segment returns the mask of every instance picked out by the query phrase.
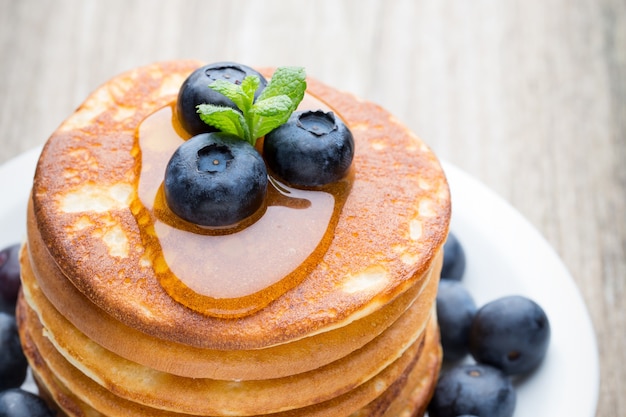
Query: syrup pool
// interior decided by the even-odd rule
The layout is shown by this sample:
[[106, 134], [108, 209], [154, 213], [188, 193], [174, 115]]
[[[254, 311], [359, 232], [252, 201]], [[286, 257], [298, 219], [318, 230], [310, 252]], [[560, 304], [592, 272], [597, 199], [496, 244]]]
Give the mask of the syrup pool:
[[[204, 314], [227, 317], [243, 316], [262, 308], [278, 296], [296, 285], [303, 277], [296, 271], [308, 269], [306, 264], [315, 264], [320, 258], [333, 231], [336, 218], [347, 193], [348, 180], [323, 190], [304, 190], [287, 187], [274, 179], [270, 179], [266, 206], [253, 222], [233, 230], [209, 229], [190, 224], [178, 218], [168, 209], [162, 194], [162, 185], [166, 166], [171, 156], [185, 139], [177, 131], [172, 106], [166, 106], [143, 120], [138, 131], [138, 145], [140, 150], [141, 166], [137, 190], [138, 203], [134, 211], [142, 228], [148, 255], [163, 288], [177, 301]], [[307, 96], [302, 105], [322, 107], [315, 99]]]

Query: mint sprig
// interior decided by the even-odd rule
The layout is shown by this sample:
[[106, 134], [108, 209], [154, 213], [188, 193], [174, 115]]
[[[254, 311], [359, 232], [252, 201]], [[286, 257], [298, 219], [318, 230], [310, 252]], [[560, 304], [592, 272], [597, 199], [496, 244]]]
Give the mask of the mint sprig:
[[210, 104], [202, 104], [197, 106], [197, 111], [203, 121], [221, 131], [235, 135], [248, 142], [254, 146], [257, 139], [265, 135], [286, 122], [302, 100], [306, 89], [306, 75], [304, 69], [300, 67], [279, 67], [275, 72], [265, 88], [255, 102], [254, 95], [260, 83], [258, 76], [254, 75], [249, 75], [245, 77], [240, 85], [223, 80], [217, 80], [210, 84], [210, 88], [222, 94], [234, 102], [241, 112], [229, 107]]

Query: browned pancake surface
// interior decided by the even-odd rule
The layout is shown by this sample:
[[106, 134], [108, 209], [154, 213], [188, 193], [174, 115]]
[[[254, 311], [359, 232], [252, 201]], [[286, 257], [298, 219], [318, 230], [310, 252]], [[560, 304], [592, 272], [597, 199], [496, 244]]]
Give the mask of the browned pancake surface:
[[[146, 263], [146, 251], [137, 222], [130, 209], [135, 193], [140, 157], [134, 132], [143, 119], [174, 100], [180, 83], [200, 62], [177, 61], [146, 66], [120, 75], [98, 89], [52, 136], [43, 149], [34, 180], [33, 199], [36, 220], [46, 246], [65, 275], [94, 304], [123, 323], [153, 336], [198, 347], [224, 349], [261, 348], [294, 340], [346, 324], [381, 307], [413, 285], [431, 265], [447, 234], [450, 210], [450, 199], [445, 177], [433, 152], [383, 109], [309, 79], [308, 93], [326, 103], [346, 120], [355, 137], [356, 153], [353, 165], [355, 176], [351, 192], [342, 211], [330, 246], [314, 268], [307, 271], [300, 284], [257, 313], [234, 320], [209, 317], [191, 310], [171, 299], [155, 277], [154, 266]], [[67, 210], [68, 197], [88, 195], [107, 196], [103, 207]]]
[[[420, 415], [433, 390], [441, 358], [441, 349], [439, 345], [435, 320], [431, 317], [426, 334], [426, 338], [420, 346], [418, 357], [408, 365], [400, 378], [394, 380], [388, 378], [387, 373], [397, 365], [401, 365], [398, 361], [371, 381], [335, 399], [308, 407], [272, 414], [276, 417], [341, 417], [351, 415], [362, 417], [378, 417], [398, 403], [400, 407], [411, 404], [416, 406], [414, 416]], [[135, 416], [188, 416], [189, 414], [167, 411], [148, 407], [122, 399], [92, 381], [66, 361], [44, 338], [39, 337], [41, 346], [34, 342], [32, 331], [39, 331], [36, 326], [26, 325], [27, 304], [21, 299], [18, 306], [18, 323], [26, 355], [34, 371], [34, 375], [45, 395], [49, 396], [71, 417], [90, 415], [127, 416], [131, 414]], [[417, 398], [422, 400], [422, 404], [414, 404]]]
[[[44, 327], [48, 339], [63, 356], [87, 375], [119, 396], [149, 405], [167, 408], [173, 404], [186, 404], [190, 411], [200, 414], [209, 414], [213, 411], [229, 407], [233, 410], [253, 410], [258, 413], [281, 409], [305, 405], [338, 395], [372, 377], [404, 352], [422, 333], [433, 311], [432, 302], [436, 293], [438, 280], [434, 276], [429, 279], [428, 287], [410, 309], [382, 334], [362, 348], [343, 359], [309, 372], [284, 378], [261, 381], [241, 380], [237, 383], [199, 378], [183, 378], [148, 368], [114, 354], [93, 342], [60, 315], [42, 296], [33, 279], [26, 275], [22, 289], [29, 306], [26, 323], [38, 341]], [[185, 362], [185, 349], [181, 348], [179, 352], [146, 351], [145, 356], [169, 356]], [[243, 366], [254, 367], [252, 362], [245, 360]], [[332, 350], [334, 346], [326, 346], [325, 350]], [[270, 354], [267, 360], [273, 360]]]
[[[240, 380], [266, 379], [277, 378], [309, 371], [339, 359], [362, 347], [383, 332], [409, 308], [418, 308], [423, 318], [430, 313], [436, 292], [441, 264], [441, 253], [437, 255], [438, 260], [428, 272], [428, 276], [421, 280], [424, 286], [416, 285], [376, 312], [343, 327], [292, 342], [263, 349], [247, 350], [219, 350], [198, 348], [152, 337], [125, 325], [111, 317], [93, 304], [68, 281], [56, 268], [37, 235], [29, 229], [29, 244], [24, 247], [21, 257], [23, 288], [45, 324], [54, 329], [55, 316], [68, 322], [101, 346], [123, 357], [154, 369], [186, 377]], [[36, 264], [31, 264], [31, 256], [37, 260]]]

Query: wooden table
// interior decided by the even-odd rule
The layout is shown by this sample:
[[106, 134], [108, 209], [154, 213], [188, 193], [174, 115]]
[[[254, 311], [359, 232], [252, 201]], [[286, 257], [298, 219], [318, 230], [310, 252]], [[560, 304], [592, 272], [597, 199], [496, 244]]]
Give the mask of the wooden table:
[[587, 304], [597, 334], [601, 365], [601, 386], [597, 415], [605, 417], [626, 416], [626, 3], [622, 0], [385, 0], [262, 1], [38, 0], [0, 0], [0, 163], [43, 143], [56, 126], [79, 105], [88, 93], [116, 73], [154, 61], [184, 58], [240, 61], [254, 66], [303, 65], [312, 76], [385, 106], [427, 142], [440, 156], [480, 180], [519, 210], [548, 239], [570, 271]]

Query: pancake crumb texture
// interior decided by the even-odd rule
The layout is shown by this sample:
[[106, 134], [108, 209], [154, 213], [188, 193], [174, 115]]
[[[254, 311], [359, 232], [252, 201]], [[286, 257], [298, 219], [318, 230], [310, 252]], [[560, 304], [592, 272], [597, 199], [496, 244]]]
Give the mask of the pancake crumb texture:
[[[65, 416], [170, 416], [381, 417], [422, 415], [435, 385], [442, 358], [434, 307], [450, 213], [450, 197], [447, 182], [439, 162], [428, 146], [383, 108], [308, 78], [307, 100], [331, 110], [345, 121], [354, 136], [356, 151], [344, 194], [335, 194], [335, 209], [317, 248], [283, 280], [251, 295], [247, 299], [270, 297], [256, 308], [231, 317], [190, 308], [168, 292], [175, 258], [186, 260], [204, 253], [168, 253], [167, 262], [158, 239], [171, 233], [158, 213], [163, 160], [148, 155], [168, 154], [171, 145], [142, 147], [139, 138], [142, 122], [163, 109], [172, 108], [182, 83], [191, 72], [203, 64], [196, 61], [175, 61], [152, 64], [123, 73], [102, 85], [49, 138], [38, 161], [27, 216], [27, 241], [21, 253], [22, 285], [17, 314], [22, 342], [40, 392]], [[154, 206], [145, 207], [140, 182], [150, 172], [149, 182]], [[284, 262], [290, 251], [270, 252], [265, 262]], [[172, 112], [170, 131], [186, 139]], [[272, 245], [272, 235], [256, 245]], [[269, 80], [274, 69], [260, 69]], [[203, 274], [190, 264], [193, 274]], [[253, 274], [240, 279], [255, 280]]]

